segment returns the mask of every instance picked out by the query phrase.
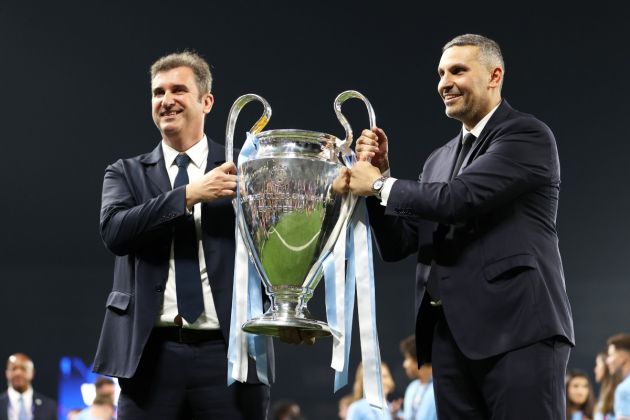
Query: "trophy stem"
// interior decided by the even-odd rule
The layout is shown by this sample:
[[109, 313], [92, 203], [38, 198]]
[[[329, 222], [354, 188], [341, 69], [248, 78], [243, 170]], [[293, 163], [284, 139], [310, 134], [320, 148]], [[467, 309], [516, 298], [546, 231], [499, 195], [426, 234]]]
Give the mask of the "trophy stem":
[[241, 326], [244, 332], [277, 337], [287, 336], [287, 328], [292, 328], [304, 333], [309, 336], [314, 337], [320, 337], [332, 335], [327, 324], [312, 317], [307, 307], [307, 303], [313, 295], [313, 289], [286, 285], [268, 287], [268, 293], [271, 299], [271, 304], [267, 312], [260, 317], [252, 319]]

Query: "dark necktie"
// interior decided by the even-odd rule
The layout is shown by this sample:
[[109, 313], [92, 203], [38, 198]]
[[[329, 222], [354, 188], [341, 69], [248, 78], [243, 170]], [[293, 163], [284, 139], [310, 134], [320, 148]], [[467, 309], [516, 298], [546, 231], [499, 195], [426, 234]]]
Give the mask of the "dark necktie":
[[473, 144], [476, 138], [472, 133], [467, 133], [463, 138], [459, 153], [451, 176], [451, 179], [457, 176], [461, 167]]
[[[451, 179], [455, 178], [458, 174], [460, 169], [476, 138], [472, 133], [468, 133], [463, 137], [462, 142], [452, 174]], [[432, 305], [437, 306], [441, 305], [438, 281], [439, 282], [437, 270], [433, 262], [432, 265], [426, 287], [431, 299]]]
[[[194, 217], [190, 213], [174, 227], [174, 249], [176, 289], [178, 312], [188, 323], [194, 323], [204, 309], [200, 273], [197, 241]], [[179, 169], [174, 182], [174, 189], [189, 183], [187, 169], [190, 159], [187, 154], [181, 154], [176, 157], [175, 162]]]

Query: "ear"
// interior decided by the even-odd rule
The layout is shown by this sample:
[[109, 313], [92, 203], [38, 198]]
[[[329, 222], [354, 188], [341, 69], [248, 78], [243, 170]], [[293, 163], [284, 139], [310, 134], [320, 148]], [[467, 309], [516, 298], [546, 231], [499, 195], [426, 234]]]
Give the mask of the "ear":
[[501, 84], [503, 77], [503, 69], [500, 67], [494, 67], [490, 73], [489, 87], [496, 88], [498, 88]]
[[214, 98], [212, 94], [208, 93], [203, 96], [202, 100], [203, 106], [203, 113], [208, 114], [211, 110], [214, 103]]

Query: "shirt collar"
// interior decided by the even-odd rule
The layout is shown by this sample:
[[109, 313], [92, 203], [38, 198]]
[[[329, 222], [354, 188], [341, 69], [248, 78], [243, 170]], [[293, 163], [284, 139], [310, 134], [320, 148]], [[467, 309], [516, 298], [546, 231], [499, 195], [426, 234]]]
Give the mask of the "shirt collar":
[[485, 127], [487, 123], [498, 107], [501, 102], [500, 102], [483, 118], [469, 131], [462, 124], [462, 137], [471, 132], [477, 139]]
[[[208, 155], [208, 142], [205, 134], [200, 141], [184, 152], [188, 155], [194, 165], [200, 168], [207, 159]], [[181, 153], [165, 143], [167, 142], [161, 141], [165, 162], [167, 168], [173, 165], [176, 157]]]
[[16, 404], [20, 397], [21, 395], [26, 403], [26, 401], [28, 401], [32, 400], [33, 392], [33, 388], [29, 387], [24, 393], [20, 393], [16, 390], [13, 388], [9, 386], [8, 389], [8, 394], [12, 404]]

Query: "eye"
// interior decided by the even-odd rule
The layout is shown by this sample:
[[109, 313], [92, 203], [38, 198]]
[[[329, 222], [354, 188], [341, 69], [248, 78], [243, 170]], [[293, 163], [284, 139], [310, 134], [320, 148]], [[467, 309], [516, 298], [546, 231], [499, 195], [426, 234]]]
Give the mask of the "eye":
[[164, 90], [162, 89], [154, 89], [153, 92], [153, 97], [160, 97], [164, 95]]

